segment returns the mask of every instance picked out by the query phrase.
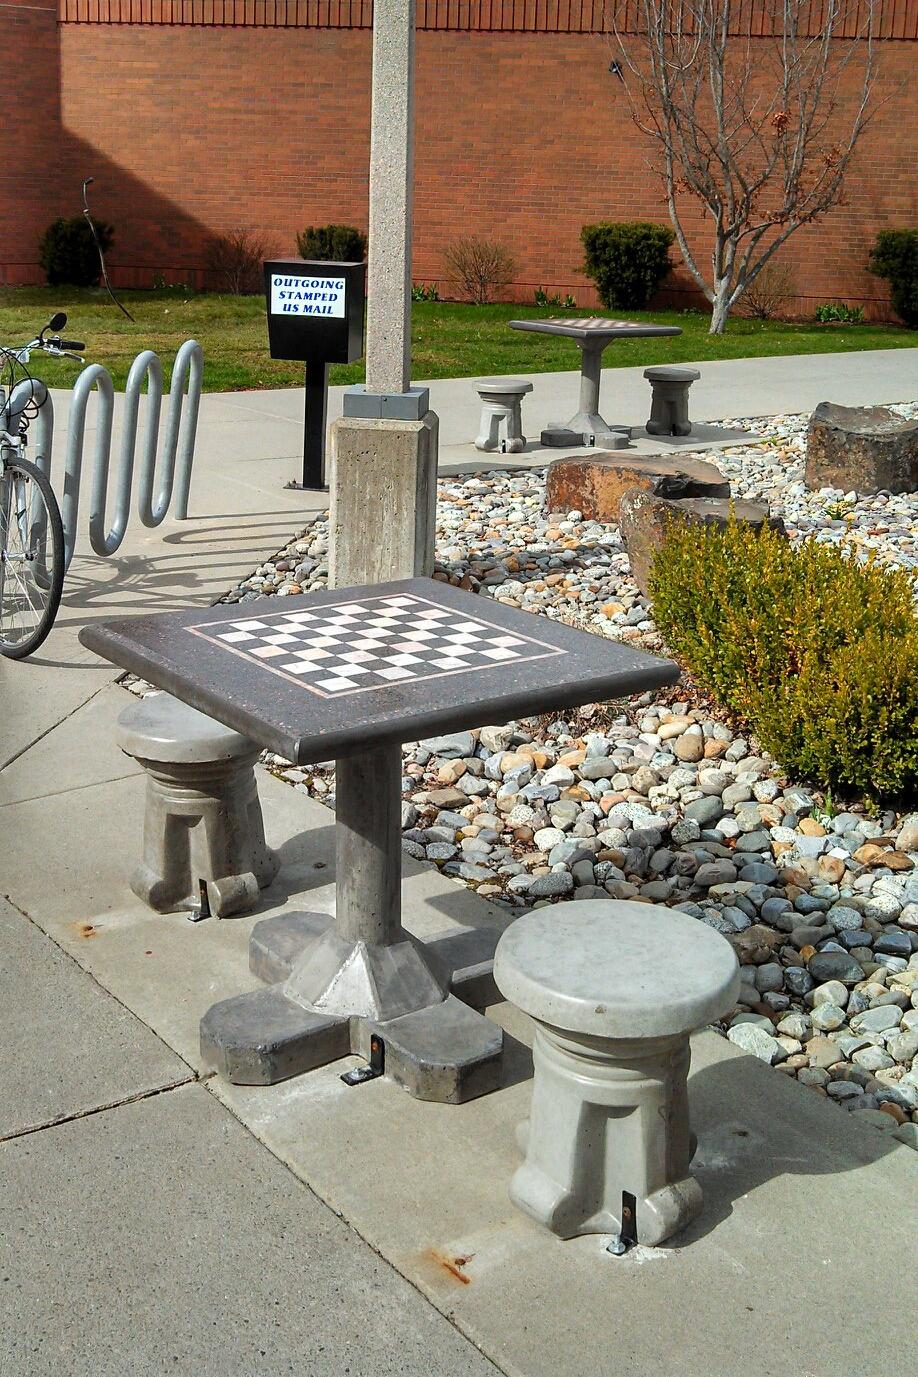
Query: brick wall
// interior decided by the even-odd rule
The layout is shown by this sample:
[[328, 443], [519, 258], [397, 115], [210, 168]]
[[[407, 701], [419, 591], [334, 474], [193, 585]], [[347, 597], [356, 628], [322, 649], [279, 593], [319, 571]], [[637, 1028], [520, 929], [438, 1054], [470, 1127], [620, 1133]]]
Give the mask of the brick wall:
[[0, 283], [42, 280], [37, 261], [37, 238], [51, 218], [48, 213], [59, 174], [60, 121], [58, 95], [59, 86], [57, 0], [0, 0], [0, 29], [7, 58], [0, 161]]
[[[48, 213], [78, 213], [81, 177], [95, 175], [94, 209], [117, 226], [112, 275], [123, 285], [146, 285], [157, 275], [202, 283], [207, 234], [242, 226], [265, 232], [278, 251], [293, 252], [295, 231], [312, 222], [342, 221], [366, 226], [370, 59], [367, 0], [319, 0], [321, 27], [306, 27], [305, 0], [264, 0], [257, 21], [255, 1], [180, 0], [61, 0], [84, 19], [106, 6], [147, 18], [168, 8], [173, 22], [67, 22], [60, 24], [60, 177], [45, 189]], [[443, 247], [460, 232], [486, 234], [509, 242], [519, 265], [512, 296], [529, 300], [537, 287], [574, 293], [582, 306], [596, 301], [580, 271], [579, 226], [595, 218], [667, 218], [659, 184], [646, 165], [647, 151], [632, 126], [620, 84], [608, 71], [612, 40], [602, 32], [545, 32], [553, 11], [547, 0], [519, 0], [521, 15], [541, 16], [542, 28], [481, 32], [468, 18], [483, 9], [453, 4], [439, 24], [434, 0], [421, 15], [431, 22], [418, 33], [414, 278], [444, 285]], [[881, 44], [884, 81], [895, 93], [879, 118], [847, 185], [846, 204], [790, 240], [786, 257], [795, 267], [803, 310], [832, 297], [863, 302], [870, 314], [885, 314], [883, 286], [861, 266], [878, 227], [918, 223], [914, 155], [918, 140], [918, 103], [911, 80], [917, 46], [903, 39]], [[1, 273], [13, 280], [28, 270], [29, 231], [24, 221], [14, 256], [0, 232]], [[691, 300], [685, 270], [675, 276], [677, 299]], [[916, 18], [918, 0], [900, 1], [894, 15]], [[704, 227], [699, 214], [691, 237], [704, 256]], [[341, 22], [330, 28], [327, 15], [334, 6]]]

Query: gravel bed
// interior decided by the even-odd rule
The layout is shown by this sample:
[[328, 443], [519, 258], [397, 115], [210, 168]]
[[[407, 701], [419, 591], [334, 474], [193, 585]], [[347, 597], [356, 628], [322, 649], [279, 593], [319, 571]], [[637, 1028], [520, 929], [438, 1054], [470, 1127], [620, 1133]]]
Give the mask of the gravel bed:
[[[833, 813], [819, 794], [786, 778], [772, 759], [691, 689], [686, 685], [619, 705], [595, 706], [558, 718], [513, 723], [406, 745], [404, 752], [403, 844], [406, 851], [511, 911], [573, 897], [637, 898], [678, 907], [727, 936], [741, 961], [742, 990], [736, 1011], [721, 1028], [730, 1040], [874, 1126], [918, 1148], [918, 813], [869, 815], [858, 805]], [[544, 513], [545, 471], [540, 469], [442, 479], [439, 486], [436, 577], [519, 607], [655, 650], [662, 648], [649, 608], [633, 581], [617, 528], [583, 520], [580, 512]], [[891, 564], [918, 568], [918, 514], [914, 498], [807, 491], [801, 479], [806, 416], [726, 419], [762, 438], [705, 455], [731, 479], [735, 496], [768, 501], [794, 540], [812, 534]], [[319, 514], [280, 552], [227, 594], [228, 603], [319, 588], [327, 584], [328, 520]], [[334, 805], [333, 763], [296, 769], [270, 754], [266, 763], [295, 787]], [[895, 407], [905, 416], [918, 416], [918, 402]]]

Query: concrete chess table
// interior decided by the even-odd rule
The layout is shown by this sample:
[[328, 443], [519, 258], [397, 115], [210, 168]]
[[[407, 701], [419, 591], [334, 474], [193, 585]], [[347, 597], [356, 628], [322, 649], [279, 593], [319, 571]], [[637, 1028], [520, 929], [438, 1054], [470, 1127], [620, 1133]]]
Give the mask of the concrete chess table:
[[457, 1103], [498, 1086], [503, 1033], [476, 1010], [495, 996], [490, 973], [497, 931], [475, 929], [425, 945], [401, 926], [401, 742], [635, 693], [676, 681], [679, 669], [671, 662], [432, 580], [414, 579], [368, 587], [339, 589], [90, 624], [79, 635], [86, 646], [286, 758], [300, 764], [336, 758], [336, 914], [290, 913], [259, 922], [251, 935], [250, 965], [266, 986], [214, 1006], [202, 1020], [202, 1047], [216, 1069], [236, 1083], [270, 1084], [357, 1051], [419, 1097]]
[[578, 412], [564, 425], [552, 425], [542, 432], [542, 443], [550, 446], [569, 447], [589, 443], [582, 437], [593, 436], [598, 447], [610, 449], [625, 448], [630, 438], [631, 427], [608, 424], [599, 413], [599, 405], [602, 355], [609, 344], [616, 339], [646, 336], [675, 336], [683, 333], [679, 327], [636, 323], [604, 318], [586, 318], [509, 321], [510, 328], [567, 337], [575, 341], [581, 349], [580, 402]]

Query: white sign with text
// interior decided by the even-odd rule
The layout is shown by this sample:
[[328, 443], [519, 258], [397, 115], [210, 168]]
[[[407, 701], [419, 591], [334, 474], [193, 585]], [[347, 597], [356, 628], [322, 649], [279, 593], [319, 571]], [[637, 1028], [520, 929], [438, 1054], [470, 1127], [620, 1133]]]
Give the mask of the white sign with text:
[[345, 278], [318, 278], [295, 275], [271, 274], [271, 313], [275, 315], [317, 316], [345, 318]]

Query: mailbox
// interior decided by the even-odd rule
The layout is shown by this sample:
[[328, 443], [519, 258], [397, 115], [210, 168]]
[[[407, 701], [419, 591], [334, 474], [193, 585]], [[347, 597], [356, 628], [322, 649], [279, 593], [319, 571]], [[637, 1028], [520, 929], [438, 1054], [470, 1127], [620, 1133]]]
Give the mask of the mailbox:
[[264, 266], [270, 354], [272, 358], [333, 363], [347, 363], [362, 358], [366, 264], [305, 260], [296, 258], [267, 262]]
[[282, 360], [302, 360], [305, 364], [305, 407], [303, 481], [292, 480], [286, 487], [319, 490], [326, 487], [324, 468], [328, 374], [329, 364], [353, 362], [363, 356], [363, 339], [366, 263], [311, 261], [295, 258], [265, 262], [264, 273], [270, 356]]

